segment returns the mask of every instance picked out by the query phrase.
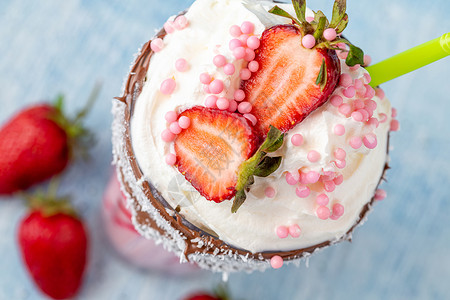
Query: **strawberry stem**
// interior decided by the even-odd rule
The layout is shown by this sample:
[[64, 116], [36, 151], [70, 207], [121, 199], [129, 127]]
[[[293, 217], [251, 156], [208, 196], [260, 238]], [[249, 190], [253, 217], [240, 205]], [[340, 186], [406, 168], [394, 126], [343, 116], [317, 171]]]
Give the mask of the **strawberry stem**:
[[77, 214], [70, 202], [70, 197], [66, 196], [62, 196], [58, 197], [57, 193], [60, 182], [60, 178], [56, 176], [51, 179], [46, 192], [39, 190], [33, 194], [23, 193], [23, 197], [26, 201], [31, 210], [41, 211], [44, 217], [49, 217], [61, 213], [68, 215], [77, 216]]
[[285, 134], [284, 134], [272, 125], [267, 135], [266, 139], [253, 156], [241, 164], [238, 171], [238, 181], [236, 187], [236, 195], [231, 209], [232, 213], [236, 213], [239, 208], [246, 200], [246, 193], [245, 193], [254, 182], [254, 176], [262, 177], [266, 177], [276, 171], [281, 163], [282, 157], [267, 157], [267, 153], [275, 152], [277, 150], [282, 146]]

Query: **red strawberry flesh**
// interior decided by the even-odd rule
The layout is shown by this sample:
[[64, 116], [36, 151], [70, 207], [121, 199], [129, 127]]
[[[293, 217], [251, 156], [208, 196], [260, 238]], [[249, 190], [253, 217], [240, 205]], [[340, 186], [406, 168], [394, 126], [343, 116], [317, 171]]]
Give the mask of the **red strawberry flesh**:
[[258, 144], [258, 139], [248, 121], [240, 114], [197, 106], [184, 111], [179, 115], [188, 117], [191, 121], [190, 127], [182, 131], [175, 140], [176, 162], [178, 169], [199, 193], [209, 200], [217, 202], [232, 198], [236, 192], [235, 188], [237, 181], [237, 171], [241, 163], [248, 159], [256, 151]]
[[[326, 102], [329, 96], [334, 90], [340, 76], [340, 66], [339, 61], [334, 50], [316, 48], [312, 49], [307, 49], [302, 46], [300, 33], [296, 26], [290, 25], [277, 25], [264, 31], [261, 38], [261, 45], [256, 51], [255, 59], [259, 64], [259, 70], [253, 74], [250, 79], [242, 83], [242, 88], [246, 94], [246, 98], [253, 106], [251, 113], [256, 116], [258, 121], [255, 128], [259, 136], [266, 137], [270, 124], [285, 133], [305, 118], [313, 111]], [[323, 61], [325, 61], [327, 73], [327, 83], [323, 89], [316, 83]]]

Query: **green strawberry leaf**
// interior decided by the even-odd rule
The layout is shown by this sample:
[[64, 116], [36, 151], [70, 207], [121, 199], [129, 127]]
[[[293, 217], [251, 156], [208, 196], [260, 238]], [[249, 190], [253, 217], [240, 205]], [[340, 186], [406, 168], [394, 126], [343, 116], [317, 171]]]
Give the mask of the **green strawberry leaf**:
[[318, 21], [318, 23], [315, 31], [313, 35], [316, 41], [318, 41], [322, 38], [324, 30], [326, 29], [327, 18], [325, 16], [321, 16]]
[[302, 22], [307, 22], [306, 19], [306, 0], [292, 0], [292, 3], [294, 7], [298, 20], [300, 20]]
[[364, 65], [364, 54], [363, 50], [357, 47], [350, 43], [349, 44], [350, 50], [348, 55], [346, 59], [346, 63], [349, 67], [357, 65], [357, 64]]
[[275, 6], [268, 11], [268, 12], [276, 15], [291, 19], [293, 22], [300, 26], [301, 24], [301, 22], [286, 11], [281, 8], [277, 6]]
[[346, 12], [346, 0], [335, 0], [333, 8], [332, 19], [329, 26], [331, 28], [335, 28], [339, 25], [341, 21], [344, 17]]
[[324, 58], [317, 78], [315, 83], [321, 87], [321, 90], [322, 92], [325, 87], [327, 82], [327, 69], [326, 64]]
[[348, 15], [346, 14], [344, 14], [344, 16], [340, 22], [337, 26], [336, 29], [336, 33], [338, 34], [344, 31], [348, 24], [349, 20]]
[[282, 157], [268, 157], [266, 153], [274, 152], [282, 146], [285, 134], [274, 127], [270, 125], [270, 129], [267, 135], [266, 139], [253, 156], [241, 164], [238, 171], [238, 180], [236, 186], [236, 194], [231, 209], [232, 213], [236, 213], [239, 208], [246, 200], [246, 191], [248, 191], [250, 186], [254, 183], [254, 176], [266, 177], [276, 171], [281, 163]]
[[266, 156], [260, 163], [258, 166], [259, 167], [255, 169], [254, 175], [260, 177], [266, 177], [268, 176], [277, 170], [281, 163], [282, 159], [282, 157], [272, 157]]

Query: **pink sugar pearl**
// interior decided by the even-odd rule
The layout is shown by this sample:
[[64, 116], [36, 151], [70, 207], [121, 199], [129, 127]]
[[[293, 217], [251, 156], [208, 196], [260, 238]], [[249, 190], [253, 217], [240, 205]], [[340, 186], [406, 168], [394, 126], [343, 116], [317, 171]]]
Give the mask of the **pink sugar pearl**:
[[366, 93], [365, 93], [364, 97], [370, 99], [374, 97], [376, 93], [374, 89], [369, 85], [365, 85], [366, 89]]
[[240, 40], [244, 48], [246, 47], [248, 38], [249, 38], [249, 35], [247, 34], [242, 34], [238, 39]]
[[218, 97], [213, 95], [208, 96], [205, 100], [205, 106], [209, 108], [217, 108], [216, 103], [218, 99]]
[[299, 179], [298, 177], [293, 176], [293, 174], [289, 172], [287, 172], [285, 177], [286, 181], [289, 185], [296, 185], [298, 183]]
[[319, 161], [321, 157], [320, 154], [321, 153], [316, 152], [318, 151], [312, 150], [308, 152], [307, 157], [309, 161], [314, 163], [315, 162]]
[[362, 88], [363, 86], [364, 85], [362, 80], [360, 79], [355, 79], [354, 84], [355, 89], [357, 89], [357, 90]]
[[338, 136], [341, 136], [345, 134], [345, 129], [344, 125], [340, 124], [338, 124], [334, 126], [334, 134]]
[[168, 111], [165, 115], [165, 120], [169, 123], [171, 123], [177, 120], [177, 116], [178, 117], [176, 112], [174, 111]]
[[328, 205], [329, 201], [329, 197], [325, 194], [321, 194], [316, 197], [316, 203], [320, 206], [324, 206]]
[[336, 220], [340, 218], [344, 213], [344, 206], [338, 203], [335, 203], [332, 208], [332, 214], [331, 219]]
[[252, 22], [246, 21], [244, 21], [241, 25], [240, 30], [245, 34], [252, 34], [254, 32], [255, 26]]
[[310, 189], [308, 187], [304, 186], [300, 186], [296, 188], [296, 195], [300, 198], [305, 198], [309, 196], [310, 194]]
[[230, 39], [229, 45], [229, 49], [233, 51], [238, 48], [243, 46], [241, 41], [238, 39], [232, 39], [231, 41]]
[[205, 85], [204, 84], [203, 89], [206, 94], [209, 94], [210, 93], [209, 86], [210, 85]]
[[386, 122], [387, 120], [387, 115], [383, 113], [380, 113], [379, 116], [380, 117], [379, 122], [382, 123]]
[[377, 106], [377, 103], [373, 100], [365, 100], [364, 103], [365, 107], [368, 108], [373, 111], [376, 110]]
[[231, 112], [235, 112], [237, 110], [238, 104], [235, 100], [229, 100], [229, 106], [228, 111]]
[[162, 50], [164, 46], [164, 42], [163, 41], [161, 38], [157, 38], [153, 40], [152, 41], [150, 45], [152, 51], [157, 52], [161, 51]]
[[345, 160], [341, 160], [337, 159], [335, 162], [337, 168], [341, 169], [345, 168], [346, 164], [346, 161]]
[[187, 18], [183, 15], [182, 15], [180, 16], [179, 16], [175, 19], [174, 24], [176, 29], [180, 30], [184, 29], [188, 26], [188, 22]]
[[288, 237], [289, 233], [289, 231], [287, 227], [285, 226], [278, 226], [276, 230], [276, 233], [278, 237], [282, 239]]
[[377, 119], [373, 117], [371, 118], [369, 118], [369, 120], [367, 122], [368, 125], [374, 128], [378, 128], [379, 124], [379, 123], [378, 119]]
[[343, 183], [344, 178], [342, 174], [337, 176], [333, 179], [333, 182], [336, 184], [334, 185], [339, 185]]
[[260, 39], [258, 37], [254, 36], [250, 36], [247, 41], [247, 44], [248, 48], [255, 50], [259, 48], [260, 46]]
[[355, 110], [361, 109], [364, 108], [364, 101], [360, 99], [357, 99], [353, 101], [353, 105]]
[[265, 190], [265, 196], [268, 198], [274, 198], [274, 197], [276, 193], [275, 189], [272, 187], [267, 187]]
[[314, 21], [314, 17], [310, 16], [308, 16], [305, 18], [307, 22], [312, 23], [310, 22]]
[[364, 119], [364, 117], [362, 113], [358, 110], [359, 111], [354, 111], [351, 115], [351, 116], [354, 120], [358, 122], [362, 122]]
[[360, 137], [356, 136], [352, 137], [349, 141], [349, 145], [354, 149], [359, 149], [362, 145], [362, 139]]
[[249, 69], [245, 68], [243, 69], [241, 69], [240, 74], [240, 78], [243, 80], [247, 80], [251, 78], [251, 71]]
[[239, 37], [242, 33], [241, 28], [237, 25], [232, 25], [230, 28], [229, 33], [230, 31], [231, 36], [235, 37]]
[[353, 84], [353, 82], [352, 78], [349, 74], [345, 73], [344, 73], [340, 75], [339, 84], [342, 86], [346, 88]]
[[175, 165], [176, 161], [176, 156], [174, 154], [170, 153], [165, 156], [165, 160], [166, 164], [170, 165], [171, 166]]
[[239, 102], [244, 100], [245, 98], [245, 92], [243, 90], [239, 89], [235, 91], [234, 95], [234, 99]]
[[257, 121], [257, 118], [252, 114], [247, 114], [249, 113], [243, 115], [243, 116], [252, 123], [253, 126], [256, 125]]
[[255, 58], [255, 54], [254, 50], [248, 48], [244, 51], [246, 51], [246, 53], [244, 57], [244, 61], [245, 60], [248, 62], [250, 62], [254, 60]]
[[187, 61], [183, 58], [181, 58], [176, 60], [175, 65], [176, 70], [180, 72], [184, 72], [188, 70], [189, 66]]
[[316, 214], [319, 219], [323, 220], [327, 220], [330, 216], [330, 209], [328, 207], [324, 206], [319, 206], [316, 210]]
[[212, 78], [211, 77], [208, 73], [201, 73], [199, 78], [201, 83], [204, 84], [210, 84]]
[[382, 189], [377, 189], [374, 196], [374, 199], [378, 201], [385, 199], [387, 195], [386, 191]]
[[306, 173], [306, 181], [311, 184], [317, 183], [320, 177], [320, 174], [318, 172], [314, 171], [308, 171], [310, 172]]
[[341, 148], [337, 148], [334, 152], [334, 155], [336, 159], [343, 160], [346, 158], [346, 152], [345, 150]]
[[233, 56], [237, 59], [243, 59], [245, 57], [246, 53], [246, 49], [243, 47], [238, 47], [233, 50]]
[[392, 118], [396, 118], [397, 116], [397, 109], [396, 108], [392, 108], [391, 110], [391, 114]]
[[364, 66], [369, 66], [371, 63], [372, 59], [370, 55], [364, 55], [363, 62], [364, 60]]
[[178, 122], [172, 122], [169, 126], [169, 128], [170, 132], [171, 132], [176, 135], [180, 133], [181, 133], [182, 129], [179, 125]]
[[163, 25], [165, 31], [169, 34], [174, 32], [175, 30], [174, 26], [173, 21], [167, 21], [164, 25], [164, 27]]
[[229, 107], [229, 100], [223, 97], [222, 97], [218, 98], [218, 99], [216, 103], [217, 108], [221, 110], [227, 110]]
[[291, 143], [295, 146], [301, 146], [303, 144], [304, 140], [302, 135], [300, 134], [294, 134], [291, 138]]
[[330, 98], [330, 101], [333, 106], [338, 107], [343, 103], [343, 101], [342, 97], [338, 95], [335, 95]]
[[214, 79], [209, 85], [209, 89], [212, 94], [220, 94], [224, 89], [224, 85], [223, 81], [218, 79]]
[[253, 60], [254, 61], [250, 61], [247, 67], [248, 67], [249, 70], [254, 73], [255, 71], [256, 73], [259, 69], [259, 63], [257, 61]]
[[161, 136], [161, 137], [163, 141], [169, 143], [167, 142], [172, 142], [175, 138], [177, 136], [170, 131], [171, 130], [166, 129], [162, 131]]
[[173, 93], [176, 87], [176, 83], [174, 79], [172, 78], [168, 79], [167, 79], [162, 82], [160, 88], [161, 93], [166, 94], [164, 95], [169, 95]]
[[306, 34], [302, 39], [302, 44], [304, 48], [310, 49], [314, 47], [316, 43], [316, 41], [313, 35], [309, 34]]
[[385, 94], [383, 89], [379, 88], [377, 88], [376, 91], [376, 96], [381, 99], [384, 99], [385, 98]]
[[227, 62], [227, 60], [225, 56], [218, 54], [220, 55], [216, 55], [213, 59], [213, 64], [217, 67], [219, 68], [224, 66]]
[[390, 131], [398, 131], [400, 129], [400, 125], [398, 120], [394, 119], [393, 119], [390, 124]]
[[270, 261], [271, 267], [274, 269], [278, 269], [282, 267], [283, 265], [283, 260], [281, 256], [277, 255], [276, 255], [272, 257]]
[[376, 148], [377, 144], [377, 137], [374, 133], [370, 133], [366, 135], [365, 135], [363, 139], [363, 143], [368, 149], [372, 149]]
[[352, 107], [347, 103], [344, 103], [340, 105], [338, 109], [340, 113], [346, 116], [349, 116], [352, 111]]
[[191, 123], [190, 118], [185, 116], [181, 116], [178, 121], [178, 124], [180, 128], [185, 129], [189, 128], [189, 127]]
[[324, 30], [323, 35], [326, 40], [331, 41], [335, 39], [336, 39], [337, 34], [335, 29], [331, 28], [326, 28], [328, 29]]
[[289, 229], [289, 234], [294, 238], [298, 238], [301, 234], [301, 229], [299, 225], [298, 224], [294, 224], [294, 225], [289, 226], [288, 231]]
[[230, 76], [234, 74], [235, 72], [235, 68], [234, 64], [230, 63], [227, 63], [223, 68], [223, 70], [226, 75], [230, 75]]
[[361, 65], [359, 64], [357, 64], [351, 67], [348, 68], [352, 71], [358, 71], [361, 67]]
[[250, 113], [252, 109], [252, 104], [249, 102], [246, 101], [244, 102], [239, 103], [238, 107], [238, 111], [243, 114]]
[[334, 191], [336, 186], [334, 182], [335, 181], [326, 181], [322, 184], [324, 184], [324, 187], [325, 191], [329, 192], [333, 192]]
[[343, 95], [348, 98], [353, 98], [356, 94], [356, 90], [354, 86], [351, 86], [347, 87], [347, 88], [343, 90]]

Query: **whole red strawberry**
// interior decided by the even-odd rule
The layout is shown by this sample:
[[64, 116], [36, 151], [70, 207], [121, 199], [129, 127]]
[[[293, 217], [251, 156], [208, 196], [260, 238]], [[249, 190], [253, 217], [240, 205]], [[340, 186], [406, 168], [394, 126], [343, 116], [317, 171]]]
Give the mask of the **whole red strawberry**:
[[19, 225], [18, 230], [18, 241], [22, 256], [29, 272], [37, 286], [46, 294], [54, 299], [66, 299], [75, 296], [81, 285], [87, 259], [87, 250], [88, 244], [87, 235], [83, 224], [71, 208], [68, 202], [39, 196], [32, 198], [32, 209]]
[[[76, 141], [80, 142], [80, 138], [89, 137], [88, 132], [79, 123], [86, 113], [87, 108], [83, 110], [72, 120], [67, 119], [62, 112], [62, 97], [59, 97], [56, 105], [51, 105], [47, 103], [37, 104], [24, 109], [7, 122], [0, 130], [0, 174], [0, 194], [11, 194], [20, 190], [24, 190], [35, 184], [46, 180], [64, 170], [70, 160]], [[93, 101], [89, 101], [89, 106]]]
[[199, 293], [197, 294], [193, 294], [184, 299], [185, 300], [223, 300], [220, 298], [218, 298], [209, 294], [205, 293]]

